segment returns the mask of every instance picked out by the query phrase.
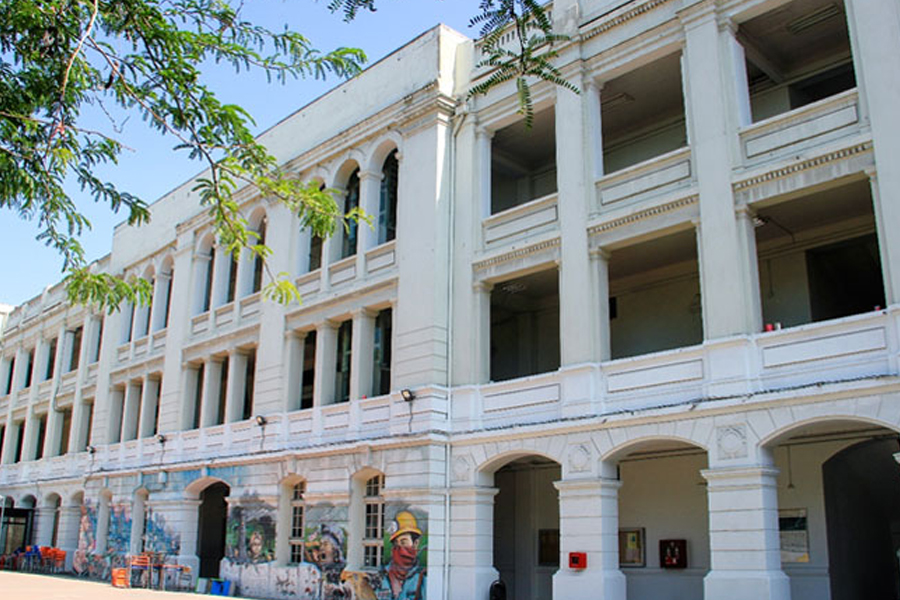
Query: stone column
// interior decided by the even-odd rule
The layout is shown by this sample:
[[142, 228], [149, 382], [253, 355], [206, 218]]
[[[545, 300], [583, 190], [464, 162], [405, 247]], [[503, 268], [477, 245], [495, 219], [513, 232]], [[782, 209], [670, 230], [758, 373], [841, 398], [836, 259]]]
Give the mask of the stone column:
[[226, 406], [225, 410], [226, 420], [228, 423], [240, 421], [242, 418], [246, 371], [247, 365], [247, 356], [236, 349], [232, 349], [229, 354], [229, 365], [226, 394], [225, 398]]
[[319, 407], [333, 403], [334, 399], [335, 373], [335, 366], [337, 347], [337, 326], [328, 320], [317, 326], [317, 344], [315, 362], [314, 389], [314, 396], [313, 405]]
[[366, 309], [360, 309], [353, 312], [351, 351], [350, 397], [351, 401], [366, 397], [372, 394], [374, 347], [375, 314]]
[[286, 382], [285, 391], [285, 400], [284, 405], [287, 412], [301, 409], [301, 400], [303, 381], [303, 368], [305, 357], [305, 341], [307, 332], [302, 332], [289, 332], [286, 336], [286, 353], [287, 359], [284, 365]]
[[[561, 234], [559, 282], [560, 322], [560, 362], [562, 366], [578, 364], [597, 360], [597, 294], [591, 285], [590, 266], [586, 225], [590, 202], [595, 196], [592, 177], [596, 166], [593, 162], [593, 139], [589, 142], [585, 136], [589, 110], [592, 104], [584, 93], [580, 95], [561, 87], [557, 87], [555, 120], [556, 132], [556, 160], [558, 191], [557, 207]], [[580, 70], [571, 78], [576, 86], [583, 84]]]
[[[211, 255], [198, 253], [193, 254], [193, 275], [194, 279], [193, 292], [192, 315], [198, 315], [204, 312], [203, 308], [206, 301], [206, 297], [207, 271], [210, 267], [210, 263], [213, 262]], [[211, 298], [210, 305], [211, 309], [213, 305], [212, 298], [214, 298], [215, 283], [213, 280], [210, 291]], [[215, 249], [211, 250], [214, 254]]]
[[[42, 546], [52, 546], [52, 540], [53, 528], [56, 515], [56, 507], [42, 506], [35, 509], [34, 525], [35, 529], [33, 538], [35, 545]], [[38, 498], [38, 502], [43, 501]]]
[[[477, 162], [475, 172], [477, 197], [480, 202], [481, 209], [479, 222], [492, 214], [491, 208], [492, 204], [491, 181], [492, 157], [491, 142], [494, 132], [479, 126], [476, 131], [476, 157]], [[480, 246], [482, 240], [480, 229], [475, 242]]]
[[[220, 393], [222, 362], [214, 358], [210, 358], [205, 361], [204, 376], [201, 405], [201, 415], [200, 426], [203, 428], [215, 425], [218, 413], [218, 405]], [[231, 369], [231, 364], [229, 364], [229, 372]]]
[[80, 509], [80, 505], [64, 505], [59, 509], [60, 513], [57, 538], [57, 547], [66, 552], [66, 562], [65, 569], [70, 570], [73, 558], [78, 545], [79, 530], [81, 513]]
[[160, 383], [158, 379], [145, 375], [143, 379], [141, 405], [141, 411], [139, 425], [139, 438], [146, 438], [155, 435], [158, 429], [157, 415]]
[[755, 215], [749, 208], [742, 207], [736, 210], [738, 230], [738, 241], [742, 258], [741, 263], [747, 267], [740, 271], [744, 278], [743, 287], [748, 293], [747, 302], [749, 325], [749, 332], [758, 332], [762, 330], [762, 309], [760, 289], [758, 259], [754, 220]]
[[612, 359], [611, 344], [611, 328], [609, 308], [610, 291], [609, 286], [609, 261], [612, 254], [602, 249], [598, 248], [590, 252], [593, 280], [593, 286], [596, 291], [598, 331], [599, 338], [598, 345], [598, 360], [603, 361]]
[[897, 58], [900, 54], [900, 8], [895, 0], [846, 0], [845, 6], [853, 51], [854, 67], [859, 90], [862, 118], [870, 121], [878, 177], [873, 179], [873, 199], [876, 204], [875, 212], [878, 223], [887, 305], [900, 302], [900, 236], [897, 232], [896, 223], [900, 222], [900, 205], [896, 200], [900, 193], [900, 163], [897, 159], [900, 154], [900, 122], [897, 118], [897, 99], [900, 88], [900, 71], [897, 67]]
[[598, 82], [587, 76], [584, 80], [582, 93], [584, 97], [585, 117], [585, 139], [589, 153], [586, 157], [588, 184], [588, 197], [596, 197], [595, 188], [595, 182], [604, 176], [605, 172], [603, 160], [602, 109], [601, 103], [603, 84]]
[[170, 273], [157, 273], [154, 288], [154, 299], [151, 308], [151, 331], [157, 331], [167, 328], [166, 317], [170, 307], [168, 305], [172, 298], [170, 287], [172, 284], [172, 278]]
[[473, 366], [472, 371], [475, 378], [471, 383], [479, 384], [489, 382], [491, 370], [490, 357], [491, 329], [490, 325], [491, 313], [491, 295], [493, 284], [485, 282], [475, 282], [473, 296], [475, 307], [473, 311], [474, 318], [473, 323], [473, 333], [476, 337], [474, 351], [472, 357]]
[[121, 428], [121, 441], [127, 441], [136, 439], [138, 430], [138, 423], [140, 415], [141, 406], [142, 386], [136, 385], [132, 382], [129, 382], [126, 387]]
[[66, 354], [65, 349], [71, 342], [67, 343], [67, 331], [64, 324], [58, 329], [56, 352], [54, 358], [54, 369], [51, 375], [52, 381], [50, 407], [48, 411], [47, 426], [43, 451], [43, 456], [48, 457], [62, 455], [68, 449], [60, 447], [61, 442], [64, 414], [63, 410], [57, 410], [56, 392], [59, 388], [59, 380], [66, 367], [63, 363], [63, 358]]
[[708, 484], [711, 569], [704, 579], [704, 596], [710, 599], [727, 598], [731, 600], [790, 600], [790, 582], [781, 567], [779, 529], [778, 531], [777, 469], [760, 466], [709, 469], [701, 472]]
[[[73, 401], [69, 445], [64, 451], [70, 453], [80, 452], [87, 444], [89, 434], [86, 421], [86, 407], [84, 401], [82, 385], [76, 385]], [[87, 365], [91, 363], [93, 357], [90, 353], [91, 342], [97, 335], [98, 320], [89, 314], [83, 322], [81, 345], [78, 350], [80, 359], [77, 368], [77, 381], [81, 382], [87, 370]]]
[[[731, 168], [741, 160], [734, 154], [738, 110], [731, 101], [732, 58], [731, 53], [733, 33], [726, 24], [721, 27], [717, 21], [716, 2], [701, 0], [682, 10], [679, 14], [685, 29], [686, 42], [683, 62], [686, 112], [693, 161], [698, 183], [700, 212], [703, 226], [699, 231], [699, 250], [703, 257], [700, 267], [704, 332], [704, 339], [712, 339], [754, 331], [751, 291], [747, 287], [748, 277], [744, 274], [750, 265], [744, 264], [731, 186]], [[709, 89], [724, 90], [724, 93], [709, 93]]]
[[380, 210], [380, 188], [383, 177], [382, 172], [360, 171], [358, 175], [360, 180], [360, 208], [373, 219], [373, 228], [362, 222], [358, 223], [357, 234], [356, 274], [359, 279], [366, 273], [366, 252], [378, 245], [378, 222]]
[[451, 529], [454, 533], [449, 554], [449, 599], [454, 600], [469, 600], [488, 597], [489, 587], [498, 577], [498, 572], [493, 566], [493, 522], [494, 496], [499, 492], [498, 488], [477, 486], [465, 488], [452, 488], [450, 509]]
[[[618, 528], [618, 492], [622, 482], [613, 479], [560, 480], [553, 484], [559, 492], [560, 526], [560, 568], [553, 577], [553, 598], [599, 598], [603, 600], [626, 600], [626, 579], [619, 567]], [[583, 552], [587, 554], [587, 568], [580, 570], [568, 569], [568, 552]]]

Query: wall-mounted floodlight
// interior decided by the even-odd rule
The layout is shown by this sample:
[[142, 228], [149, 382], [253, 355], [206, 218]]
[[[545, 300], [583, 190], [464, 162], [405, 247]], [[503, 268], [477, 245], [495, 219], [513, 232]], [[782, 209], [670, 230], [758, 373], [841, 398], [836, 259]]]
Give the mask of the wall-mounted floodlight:
[[255, 418], [256, 424], [261, 427], [266, 425], [267, 424], [267, 420], [265, 416], [261, 415], [257, 415]]
[[163, 444], [167, 441], [167, 439], [165, 435], [161, 433], [160, 433], [156, 435], [156, 439], [158, 443]]
[[409, 402], [413, 401], [416, 397], [416, 395], [410, 388], [406, 388], [401, 391], [401, 395], [405, 402]]
[[88, 445], [86, 448], [86, 450], [89, 454], [93, 454], [96, 452], [96, 448], [92, 445]]

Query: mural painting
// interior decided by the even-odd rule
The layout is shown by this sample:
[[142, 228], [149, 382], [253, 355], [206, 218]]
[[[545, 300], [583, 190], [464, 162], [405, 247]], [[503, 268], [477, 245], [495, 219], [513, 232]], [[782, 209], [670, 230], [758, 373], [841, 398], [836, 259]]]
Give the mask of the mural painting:
[[180, 552], [180, 544], [181, 546], [180, 534], [167, 526], [165, 516], [149, 509], [146, 526], [146, 541], [145, 548], [151, 551], [163, 553], [168, 556], [177, 556]]
[[107, 554], [128, 555], [130, 548], [130, 542], [132, 525], [131, 510], [131, 504], [110, 505], [110, 516], [107, 543]]
[[89, 557], [95, 552], [96, 546], [97, 514], [97, 507], [88, 501], [84, 501], [80, 508], [80, 516], [77, 547], [73, 557], [73, 569], [75, 573], [80, 575], [87, 572], [89, 565]]
[[241, 504], [231, 506], [229, 512], [226, 535], [226, 559], [232, 562], [240, 564], [253, 564], [266, 563], [274, 560], [276, 535], [275, 526], [276, 514], [275, 507], [267, 503], [256, 501], [248, 502], [244, 500]]

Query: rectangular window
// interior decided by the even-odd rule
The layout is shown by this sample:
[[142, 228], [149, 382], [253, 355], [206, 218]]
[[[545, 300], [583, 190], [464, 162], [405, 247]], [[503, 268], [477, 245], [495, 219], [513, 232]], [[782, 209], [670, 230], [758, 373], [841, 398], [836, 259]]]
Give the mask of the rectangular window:
[[[264, 265], [263, 259], [260, 255], [256, 255], [254, 259], [254, 266], [252, 286], [252, 294], [261, 291]], [[259, 238], [257, 241], [257, 245], [265, 245], [266, 231], [265, 221], [260, 225]]]
[[96, 328], [96, 337], [94, 347], [94, 351], [92, 359], [92, 363], [96, 363], [99, 361], [101, 350], [102, 344], [102, 340], [104, 321], [100, 319]]
[[316, 331], [312, 331], [306, 334], [304, 341], [304, 346], [302, 372], [300, 408], [305, 409], [312, 408], [314, 391], [315, 379], [316, 341]]
[[37, 442], [34, 454], [34, 459], [37, 460], [43, 458], [43, 450], [46, 437], [47, 415], [45, 414], [39, 416], [38, 424]]
[[200, 425], [200, 420], [202, 396], [203, 384], [205, 376], [205, 364], [200, 364], [196, 370], [195, 379], [194, 400], [191, 429], [199, 429]]
[[226, 356], [223, 360], [220, 370], [219, 390], [218, 399], [216, 425], [223, 424], [225, 421], [225, 417], [227, 386], [230, 364], [229, 357]]
[[44, 380], [48, 380], [52, 378], [54, 374], [58, 342], [58, 338], [53, 338], [50, 343], [47, 360], [47, 367], [44, 376]]
[[14, 458], [13, 463], [21, 463], [24, 440], [25, 421], [21, 421], [15, 424], [15, 432], [16, 438]]
[[234, 300], [236, 291], [238, 266], [237, 259], [233, 256], [226, 257], [228, 261], [228, 285], [226, 299], [226, 303], [230, 303]]
[[3, 445], [5, 440], [6, 426], [4, 425], [0, 425], [0, 454], [2, 454]]
[[164, 313], [162, 321], [162, 327], [167, 328], [169, 324], [169, 318], [171, 305], [172, 289], [174, 282], [174, 269], [172, 269], [169, 274], [166, 284], [165, 302]]
[[205, 279], [203, 301], [203, 307], [202, 312], [207, 312], [211, 307], [213, 287], [213, 278], [215, 262], [215, 250], [213, 247], [210, 252], [205, 275]]
[[298, 564], [303, 562], [304, 556], [305, 504], [304, 497], [306, 486], [305, 482], [300, 482], [293, 486], [291, 504], [291, 534], [289, 539], [290, 547], [290, 564]]
[[78, 368], [80, 360], [80, 355], [83, 332], [83, 327], [77, 327], [72, 334], [72, 346], [69, 364], [68, 367], [68, 371], [73, 371]]
[[84, 443], [81, 450], [86, 450], [91, 445], [92, 439], [92, 425], [94, 404], [92, 400], [85, 402], [84, 410], [85, 412], [84, 420], [85, 426], [83, 435]]
[[[357, 169], [351, 175], [348, 181], [345, 197], [344, 212], [349, 213], [359, 207], [360, 191], [359, 170]], [[357, 251], [357, 235], [358, 227], [356, 221], [351, 220], [343, 232], [341, 259], [355, 255]]]
[[309, 264], [308, 271], [313, 271], [321, 268], [323, 243], [323, 239], [316, 235], [312, 235], [310, 242], [309, 255]]
[[352, 321], [348, 320], [341, 323], [338, 331], [337, 338], [336, 373], [335, 386], [335, 402], [345, 402], [349, 400], [350, 386], [350, 370], [352, 346]]
[[9, 358], [8, 365], [7, 377], [5, 387], [5, 395], [9, 395], [12, 391], [14, 376], [16, 359], [15, 354]]
[[151, 430], [152, 431], [151, 435], [155, 435], [158, 433], [160, 408], [162, 384], [162, 378], [161, 375], [158, 381], [157, 380], [155, 399], [155, 408], [153, 416], [153, 424]]
[[23, 388], [28, 388], [31, 386], [34, 366], [34, 349], [30, 349], [28, 353], [26, 365], [25, 378]]
[[384, 483], [384, 475], [377, 475], [366, 482], [364, 499], [365, 513], [363, 545], [364, 553], [364, 567], [379, 568], [382, 563], [384, 527], [384, 500], [381, 494]]
[[56, 454], [61, 456], [68, 453], [69, 442], [72, 423], [72, 409], [68, 408], [63, 411], [62, 422], [62, 428], [58, 450]]
[[253, 407], [255, 380], [256, 360], [256, 349], [254, 348], [249, 353], [246, 360], [245, 380], [242, 417], [243, 420], [249, 419], [253, 414]]
[[391, 359], [392, 309], [385, 309], [378, 313], [375, 321], [374, 344], [373, 385], [372, 391], [373, 395], [384, 395], [390, 393], [391, 383]]

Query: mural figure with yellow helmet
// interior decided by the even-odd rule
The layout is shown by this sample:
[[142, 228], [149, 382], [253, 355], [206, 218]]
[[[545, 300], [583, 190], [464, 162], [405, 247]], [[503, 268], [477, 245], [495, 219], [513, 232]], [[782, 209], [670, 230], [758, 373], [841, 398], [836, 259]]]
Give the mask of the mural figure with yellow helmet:
[[378, 600], [424, 600], [426, 595], [426, 570], [419, 562], [419, 546], [423, 535], [416, 518], [410, 511], [403, 510], [397, 513], [392, 524], [390, 539], [391, 547], [391, 560], [382, 572], [381, 581], [375, 593]]

